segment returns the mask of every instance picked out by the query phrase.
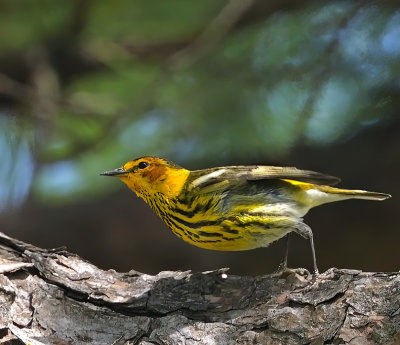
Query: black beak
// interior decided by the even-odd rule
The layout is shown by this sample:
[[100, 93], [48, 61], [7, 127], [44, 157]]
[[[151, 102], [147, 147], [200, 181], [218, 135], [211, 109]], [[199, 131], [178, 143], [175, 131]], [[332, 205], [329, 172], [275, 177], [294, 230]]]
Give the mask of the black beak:
[[115, 176], [124, 175], [128, 173], [127, 171], [126, 171], [122, 168], [117, 168], [117, 169], [100, 173], [100, 175], [105, 176]]

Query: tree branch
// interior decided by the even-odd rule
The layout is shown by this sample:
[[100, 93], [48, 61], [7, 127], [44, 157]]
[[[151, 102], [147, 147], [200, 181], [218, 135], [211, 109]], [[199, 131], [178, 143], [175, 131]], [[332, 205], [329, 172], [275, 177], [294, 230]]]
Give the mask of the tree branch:
[[104, 271], [77, 256], [62, 249], [54, 250], [44, 250], [0, 234], [0, 344], [13, 337], [31, 345], [50, 344], [220, 344], [398, 344], [400, 340], [400, 273], [367, 273], [355, 270], [331, 269], [312, 280], [310, 276], [292, 273], [283, 276], [247, 277], [228, 275], [226, 269], [199, 273], [183, 272], [162, 272], [153, 276], [134, 271], [119, 273], [112, 270]]

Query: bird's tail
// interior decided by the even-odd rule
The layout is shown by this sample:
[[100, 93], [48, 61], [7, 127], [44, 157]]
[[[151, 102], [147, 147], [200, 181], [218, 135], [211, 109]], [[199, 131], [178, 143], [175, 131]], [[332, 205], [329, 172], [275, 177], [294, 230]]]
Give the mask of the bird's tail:
[[300, 181], [288, 180], [285, 179], [284, 181], [288, 182], [292, 185], [297, 187], [301, 190], [298, 195], [299, 199], [306, 205], [313, 207], [323, 204], [342, 200], [353, 199], [358, 199], [375, 200], [379, 201], [384, 200], [391, 197], [391, 195], [385, 193], [365, 191], [366, 190], [356, 190], [342, 189], [324, 185], [320, 185], [301, 182]]
[[342, 189], [328, 186], [318, 185], [314, 185], [314, 188], [308, 190], [307, 193], [311, 199], [315, 199], [316, 204], [320, 204], [343, 200], [350, 199], [360, 199], [380, 201], [384, 200], [391, 197], [391, 195], [386, 193], [366, 191], [364, 190], [356, 190]]

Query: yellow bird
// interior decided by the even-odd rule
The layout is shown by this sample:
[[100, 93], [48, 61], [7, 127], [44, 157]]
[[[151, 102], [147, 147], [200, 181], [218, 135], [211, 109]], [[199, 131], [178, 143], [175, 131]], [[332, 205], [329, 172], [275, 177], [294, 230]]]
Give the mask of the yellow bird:
[[[259, 165], [247, 166], [229, 166], [190, 171], [162, 158], [148, 156], [129, 161], [120, 168], [102, 173], [101, 175], [117, 177], [148, 204], [177, 236], [198, 247], [215, 250], [230, 251], [247, 250], [266, 246], [293, 231], [310, 240], [313, 262], [314, 274], [318, 273], [313, 240], [313, 234], [310, 227], [303, 222], [303, 216], [313, 207], [326, 203], [349, 199], [383, 200], [389, 198], [389, 194], [359, 190], [349, 190], [330, 187], [340, 181], [338, 178], [316, 172], [289, 167], [263, 166]], [[282, 268], [286, 268], [286, 257], [284, 258]]]

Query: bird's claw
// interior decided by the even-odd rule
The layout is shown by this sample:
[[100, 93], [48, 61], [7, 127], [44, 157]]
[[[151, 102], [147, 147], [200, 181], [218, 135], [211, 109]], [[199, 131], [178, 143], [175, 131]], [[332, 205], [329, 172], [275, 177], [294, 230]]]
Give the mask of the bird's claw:
[[285, 265], [281, 264], [275, 272], [265, 275], [265, 277], [275, 278], [280, 277], [286, 277], [293, 274], [298, 275], [305, 277], [307, 277], [311, 275], [309, 271], [307, 269], [303, 268], [289, 268]]

